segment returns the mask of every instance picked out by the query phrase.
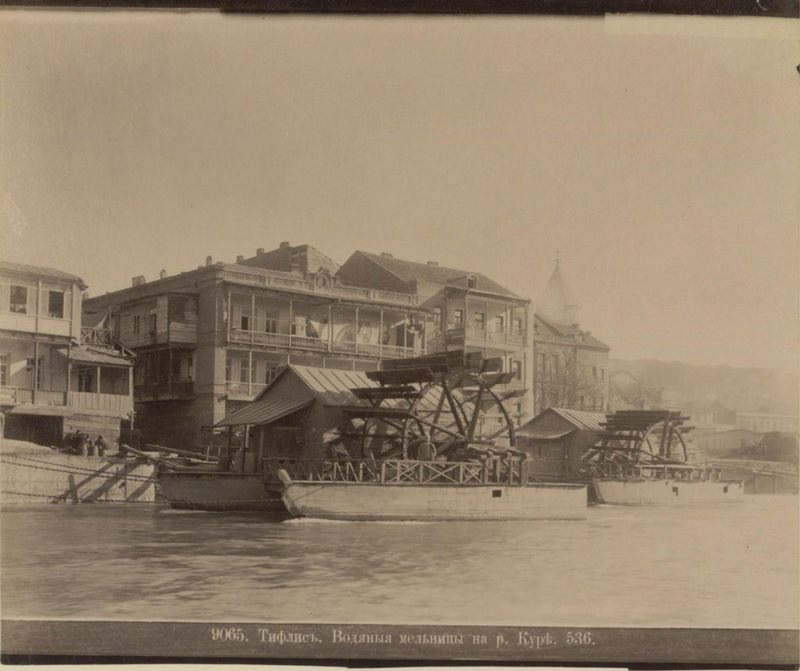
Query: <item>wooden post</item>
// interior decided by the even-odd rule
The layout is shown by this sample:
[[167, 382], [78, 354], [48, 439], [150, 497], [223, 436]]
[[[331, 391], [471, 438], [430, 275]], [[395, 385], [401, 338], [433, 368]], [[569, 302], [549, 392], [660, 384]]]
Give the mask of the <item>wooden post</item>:
[[380, 481], [381, 483], [385, 483], [386, 470], [386, 465], [385, 461], [382, 461], [380, 467]]
[[168, 367], [167, 376], [168, 388], [168, 392], [171, 393], [172, 389], [172, 384], [173, 362], [173, 351], [171, 345], [168, 348]]
[[66, 386], [65, 401], [65, 405], [69, 404], [71, 379], [71, 360], [70, 356], [71, 350], [71, 345], [67, 349], [67, 373]]
[[240, 469], [243, 474], [246, 470], [246, 458], [248, 450], [249, 434], [250, 425], [244, 425], [244, 433], [242, 441], [241, 456], [242, 456]]
[[36, 393], [38, 385], [39, 369], [38, 371], [39, 356], [39, 352], [38, 341], [34, 340], [34, 362], [33, 373], [32, 396], [32, 402], [36, 404]]
[[253, 354], [252, 349], [248, 351], [248, 395], [252, 396], [253, 359]]
[[403, 329], [403, 358], [407, 358], [407, 336], [408, 324], [407, 324], [409, 317], [408, 313], [404, 314]]
[[227, 317], [226, 321], [227, 329], [226, 327], [227, 335], [227, 341], [229, 342], [231, 337], [231, 333], [232, 313], [232, 308], [231, 291], [228, 287], [227, 294]]
[[331, 352], [333, 351], [334, 336], [334, 316], [333, 305], [331, 302], [328, 306], [328, 311], [329, 315], [328, 320], [328, 351]]
[[99, 365], [96, 367], [97, 385], [96, 396], [98, 405], [98, 409], [100, 409], [101, 399], [101, 368]]
[[292, 299], [289, 299], [289, 327], [288, 340], [289, 348], [291, 348], [292, 342], [292, 334], [294, 325], [293, 320], [294, 317], [293, 312], [293, 303]]
[[250, 338], [251, 346], [254, 342], [254, 335], [256, 328], [256, 314], [255, 297], [255, 293], [251, 293], [251, 313], [249, 327], [250, 325]]
[[355, 310], [355, 317], [354, 336], [354, 340], [355, 342], [354, 346], [354, 350], [356, 355], [358, 354], [358, 348], [359, 326], [359, 309], [356, 305]]
[[383, 339], [384, 317], [384, 313], [383, 308], [380, 309], [379, 324], [379, 359], [383, 359]]

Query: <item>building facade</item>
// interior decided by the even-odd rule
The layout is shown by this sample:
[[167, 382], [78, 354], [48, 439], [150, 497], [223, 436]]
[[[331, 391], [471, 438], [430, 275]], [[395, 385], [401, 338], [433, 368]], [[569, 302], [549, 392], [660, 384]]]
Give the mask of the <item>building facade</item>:
[[[513, 373], [513, 379], [502, 388], [505, 407], [515, 425], [520, 425], [532, 416], [530, 344], [530, 300], [517, 295], [479, 272], [444, 267], [433, 261], [423, 263], [399, 259], [388, 253], [376, 254], [357, 250], [346, 260], [337, 273], [338, 277], [348, 282], [414, 297], [418, 306], [426, 311], [426, 351], [431, 353], [460, 349], [470, 352], [481, 352], [484, 358], [493, 358], [501, 361], [503, 371]], [[486, 416], [485, 421], [498, 421], [498, 417]]]
[[757, 412], [736, 412], [736, 427], [760, 433], [778, 432], [798, 434], [798, 417], [795, 415], [787, 415]]
[[60, 445], [66, 433], [85, 430], [93, 439], [99, 434], [112, 443], [119, 436], [122, 422], [129, 420], [133, 408], [131, 380], [133, 361], [132, 354], [116, 343], [102, 326], [81, 326], [82, 291], [87, 287], [79, 277], [54, 269], [0, 261], [0, 411], [2, 415], [4, 436], [49, 445]]
[[609, 347], [586, 330], [581, 329], [578, 323], [578, 306], [573, 294], [562, 275], [558, 260], [535, 315], [533, 327], [533, 394], [534, 410], [537, 415], [549, 407], [604, 412], [608, 411], [609, 387]]
[[291, 364], [360, 371], [376, 369], [382, 358], [399, 358], [424, 354], [426, 347], [426, 310], [419, 305], [416, 294], [356, 284], [337, 275], [338, 265], [309, 245], [294, 246], [283, 242], [279, 248], [266, 252], [260, 248], [253, 258], [237, 257], [236, 263], [214, 263], [211, 257], [194, 270], [171, 276], [162, 271], [160, 279], [148, 282], [142, 277], [133, 278], [131, 287], [85, 301], [85, 314], [107, 318], [117, 338], [137, 353], [134, 393], [137, 420], [144, 441], [188, 448], [200, 442], [203, 431], [253, 399], [269, 384], [280, 367]]

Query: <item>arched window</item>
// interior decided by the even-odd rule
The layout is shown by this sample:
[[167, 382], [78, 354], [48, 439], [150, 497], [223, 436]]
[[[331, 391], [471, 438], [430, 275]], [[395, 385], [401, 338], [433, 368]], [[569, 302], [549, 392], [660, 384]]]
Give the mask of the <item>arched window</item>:
[[469, 275], [467, 278], [467, 288], [472, 289], [477, 289], [478, 287], [478, 278], [474, 275]]

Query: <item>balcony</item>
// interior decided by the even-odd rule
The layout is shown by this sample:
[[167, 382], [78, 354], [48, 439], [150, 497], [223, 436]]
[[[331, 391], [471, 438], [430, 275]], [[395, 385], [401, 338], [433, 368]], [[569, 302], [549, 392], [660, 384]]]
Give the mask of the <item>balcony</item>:
[[423, 353], [411, 347], [406, 347], [391, 345], [382, 345], [375, 343], [358, 343], [350, 341], [335, 341], [331, 344], [327, 339], [282, 333], [271, 333], [232, 329], [229, 338], [230, 343], [295, 349], [344, 355], [372, 356], [378, 358], [404, 358], [416, 356]]
[[410, 307], [417, 305], [416, 295], [359, 287], [344, 286], [340, 285], [332, 286], [318, 286], [310, 279], [290, 273], [257, 268], [253, 268], [246, 271], [222, 270], [223, 279], [232, 283], [289, 290], [293, 292], [305, 292], [311, 294], [400, 305]]
[[454, 347], [476, 346], [481, 347], [498, 347], [503, 349], [518, 350], [526, 345], [526, 333], [519, 331], [494, 331], [472, 327], [448, 328], [445, 333], [440, 332], [430, 337], [428, 341], [428, 351], [434, 351]]
[[133, 406], [131, 398], [126, 394], [116, 394], [70, 391], [67, 393], [68, 401], [68, 406], [78, 409], [110, 412], [124, 416], [131, 412]]
[[137, 402], [165, 400], [190, 400], [194, 398], [194, 385], [193, 381], [179, 380], [174, 381], [168, 381], [135, 385], [134, 390], [134, 398]]

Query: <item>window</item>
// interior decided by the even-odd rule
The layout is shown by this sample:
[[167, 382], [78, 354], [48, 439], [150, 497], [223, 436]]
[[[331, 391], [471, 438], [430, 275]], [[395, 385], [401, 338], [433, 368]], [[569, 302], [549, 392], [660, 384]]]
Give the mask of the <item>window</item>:
[[27, 302], [28, 288], [23, 286], [10, 285], [10, 311], [16, 313], [23, 314], [27, 314]]
[[8, 386], [9, 382], [9, 376], [10, 354], [2, 354], [0, 357], [0, 386]]
[[251, 321], [251, 317], [249, 308], [248, 307], [246, 311], [242, 309], [240, 317], [240, 323], [239, 328], [244, 331], [251, 331], [250, 325]]
[[552, 354], [552, 377], [556, 378], [559, 374], [559, 356], [556, 354]]
[[273, 365], [267, 365], [265, 368], [265, 373], [264, 384], [270, 384], [274, 378], [277, 368]]
[[459, 309], [453, 309], [453, 322], [456, 327], [459, 327], [463, 325], [463, 310]]
[[470, 289], [477, 289], [478, 285], [478, 280], [476, 276], [472, 275], [470, 275], [467, 279], [467, 287]]
[[505, 317], [502, 315], [497, 315], [494, 319], [494, 328], [495, 332], [499, 333], [503, 333], [505, 330]]
[[601, 381], [605, 381], [605, 370], [602, 368], [600, 368], [600, 379]]
[[598, 367], [594, 366], [592, 368], [592, 375], [594, 379], [597, 379], [597, 368]]
[[48, 291], [48, 313], [51, 318], [64, 318], [64, 291]]
[[584, 409], [584, 397], [585, 396], [581, 395], [579, 397], [579, 409]]
[[187, 361], [187, 379], [191, 382], [193, 380], [193, 376], [194, 366], [193, 356], [188, 356]]
[[264, 331], [267, 333], [277, 333], [278, 327], [279, 313], [276, 311], [267, 311], [265, 315], [265, 322]]
[[511, 370], [514, 376], [514, 379], [518, 380], [522, 380], [522, 362], [518, 360], [514, 360], [511, 362], [512, 366]]
[[545, 370], [546, 366], [546, 353], [541, 352], [537, 353], [536, 362], [537, 373], [540, 375], [544, 375]]
[[474, 328], [478, 330], [484, 330], [486, 325], [486, 320], [485, 313], [481, 312], [475, 312], [473, 322]]
[[523, 329], [522, 326], [523, 322], [522, 318], [518, 317], [514, 317], [512, 320], [512, 332], [516, 334], [521, 334]]
[[226, 360], [225, 377], [226, 381], [232, 381], [232, 358], [227, 356]]
[[434, 308], [432, 312], [432, 318], [434, 327], [439, 328], [441, 325], [441, 308]]
[[135, 315], [133, 318], [133, 330], [134, 334], [139, 334], [141, 329], [141, 319], [140, 315]]
[[240, 360], [239, 362], [240, 382], [244, 383], [248, 383], [248, 367], [246, 361]]
[[154, 313], [150, 315], [150, 334], [156, 334], [157, 330], [157, 314]]

